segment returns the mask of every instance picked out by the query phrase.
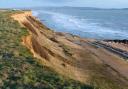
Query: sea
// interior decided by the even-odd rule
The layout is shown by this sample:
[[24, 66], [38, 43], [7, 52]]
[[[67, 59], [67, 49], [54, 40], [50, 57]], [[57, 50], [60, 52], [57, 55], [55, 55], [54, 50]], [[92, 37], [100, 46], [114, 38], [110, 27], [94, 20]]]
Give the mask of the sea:
[[42, 7], [38, 8], [33, 8], [33, 15], [40, 19], [41, 22], [51, 29], [58, 32], [64, 32], [69, 33], [80, 36], [81, 37], [86, 38], [90, 38], [103, 40], [108, 39], [120, 39], [120, 40], [124, 39], [128, 39], [128, 9], [101, 9], [82, 7]]

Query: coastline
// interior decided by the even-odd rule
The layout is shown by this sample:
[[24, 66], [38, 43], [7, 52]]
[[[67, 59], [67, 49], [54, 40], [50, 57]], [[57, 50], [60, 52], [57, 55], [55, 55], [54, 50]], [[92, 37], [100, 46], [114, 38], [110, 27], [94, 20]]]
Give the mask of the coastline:
[[[116, 54], [125, 59], [126, 59], [127, 62], [128, 54], [128, 45], [127, 47], [128, 43], [127, 40], [128, 42], [128, 40], [124, 39], [112, 39], [114, 38], [110, 39], [106, 39], [98, 38], [100, 39], [92, 38], [86, 37], [88, 38], [84, 37], [83, 37], [79, 35], [73, 34], [69, 32], [65, 32], [61, 31], [58, 33], [62, 33], [73, 36], [76, 36], [82, 39], [82, 38], [87, 40], [91, 42], [95, 41], [96, 42], [97, 41], [101, 43], [105, 46], [107, 47], [108, 46], [111, 48], [109, 49], [114, 48], [115, 51], [119, 51], [119, 53], [118, 55], [118, 53]], [[42, 23], [44, 22], [40, 21], [40, 19], [38, 17], [39, 13], [35, 11], [32, 11], [32, 15], [36, 17], [36, 19], [37, 19]], [[127, 53], [123, 55], [121, 54], [120, 53], [121, 52]], [[94, 46], [97, 46], [93, 44], [91, 44]], [[100, 44], [96, 44], [99, 46], [100, 46]], [[53, 30], [56, 32], [58, 31]]]
[[82, 82], [82, 83], [103, 89], [109, 89], [113, 88], [114, 89], [120, 88], [125, 88], [127, 89], [128, 83], [127, 85], [128, 78], [127, 74], [128, 76], [127, 69], [128, 71], [128, 66], [127, 62], [123, 60], [124, 59], [119, 56], [109, 51], [99, 45], [94, 45], [95, 41], [98, 41], [93, 39], [80, 38], [79, 36], [75, 36], [71, 34], [59, 32], [55, 32], [50, 29], [41, 23], [37, 18], [33, 17], [31, 11], [29, 12], [25, 12], [13, 14], [11, 17], [15, 20], [19, 22], [21, 26], [26, 28], [28, 30], [29, 34], [25, 35], [22, 39], [22, 44], [28, 48], [36, 59], [35, 60], [39, 62], [42, 65], [44, 65], [50, 68], [60, 74], [68, 78], [70, 78], [74, 80]]
[[[128, 19], [123, 19], [127, 17], [125, 13], [128, 13], [126, 12], [122, 12], [121, 15], [124, 18], [116, 16], [116, 13], [120, 13], [117, 11], [112, 12], [111, 10], [107, 11], [101, 11], [97, 12], [97, 10], [92, 11], [94, 10], [88, 11], [89, 10], [84, 10], [81, 12], [78, 11], [80, 10], [76, 10], [73, 15], [71, 12], [74, 10], [71, 10], [73, 9], [65, 11], [64, 7], [62, 10], [64, 10], [63, 11], [55, 9], [54, 8], [50, 10], [50, 7], [49, 9], [41, 8], [42, 9], [32, 10], [34, 11], [33, 14], [34, 15], [40, 19], [43, 23], [44, 24], [48, 26], [50, 28], [55, 30], [53, 31], [62, 32], [67, 32], [73, 34], [79, 35], [79, 36], [87, 38], [91, 38], [99, 40], [101, 40], [114, 39], [112, 40], [118, 39], [123, 40], [128, 38], [126, 32], [127, 34], [127, 25], [125, 24], [127, 20]], [[112, 19], [107, 19], [107, 17], [110, 18]], [[35, 14], [36, 12], [36, 16]], [[107, 14], [104, 14], [105, 13]], [[94, 14], [96, 15], [93, 15]]]
[[[39, 50], [42, 51], [39, 49], [43, 49], [41, 48], [38, 49], [36, 45], [35, 48], [35, 49], [30, 45], [27, 44], [31, 44], [29, 43], [23, 43], [26, 44], [28, 46], [29, 49], [33, 49], [32, 54], [33, 52], [34, 56], [40, 59], [45, 60], [43, 59], [46, 58], [46, 61], [43, 62], [47, 65], [48, 63], [48, 66], [53, 65], [50, 67], [55, 66], [56, 66], [55, 69], [59, 70], [56, 68], [61, 68], [62, 71], [58, 70], [61, 72], [65, 72], [65, 68], [62, 67], [64, 66], [58, 65], [56, 63], [52, 65], [51, 62], [49, 65], [49, 61], [52, 59], [54, 59], [54, 61], [58, 62], [58, 63], [60, 62], [61, 63], [62, 58], [63, 58], [65, 59], [63, 60], [72, 59], [68, 56], [66, 56], [64, 52], [63, 54], [63, 51], [59, 50], [62, 48], [57, 45], [60, 44], [64, 44], [64, 43], [68, 46], [76, 49], [78, 48], [79, 50], [83, 48], [80, 48], [85, 44], [87, 45], [86, 41], [87, 42], [91, 42], [90, 40], [79, 38], [81, 37], [70, 35], [71, 34], [66, 34], [66, 35], [62, 33], [61, 32], [58, 36], [58, 34], [52, 31], [41, 23], [34, 18], [36, 17], [31, 17], [31, 14], [26, 14], [28, 15], [23, 16], [25, 15], [17, 15], [19, 16], [18, 18], [17, 16], [15, 17], [14, 15], [15, 19], [17, 19], [21, 23], [25, 21], [25, 20], [28, 21], [30, 20], [31, 22], [30, 24], [36, 27], [32, 30], [35, 30], [35, 31], [36, 32], [32, 31], [31, 27], [28, 27], [28, 29], [31, 29], [30, 32], [31, 30], [30, 34], [34, 35], [38, 35], [39, 38], [34, 38], [33, 42], [36, 42], [38, 39], [39, 43], [34, 43], [36, 44], [44, 46], [44, 47], [48, 47], [47, 49], [45, 48], [45, 50], [48, 50], [51, 51], [52, 54], [48, 55], [47, 55], [49, 57], [46, 57], [46, 55], [45, 56], [45, 58], [40, 52], [39, 54]], [[114, 67], [117, 69], [118, 69], [117, 66], [114, 66], [113, 63], [113, 62], [117, 63], [116, 65], [120, 65], [120, 63], [124, 63], [122, 64], [126, 65], [128, 64], [124, 62], [119, 58], [121, 60], [117, 60], [118, 58], [119, 57], [106, 50], [105, 51], [107, 51], [106, 55], [108, 52], [109, 54], [109, 55], [113, 56], [112, 59], [113, 59], [114, 56], [116, 56], [114, 60], [109, 61], [107, 64], [110, 64], [111, 67]], [[32, 24], [32, 20], [33, 21], [37, 22], [38, 23], [43, 26], [43, 31], [45, 32], [43, 32], [40, 30], [40, 32], [39, 32], [36, 30], [35, 29], [42, 29], [35, 23], [34, 25], [34, 22]], [[71, 73], [74, 71], [71, 72], [72, 69], [73, 71], [74, 70], [70, 64], [70, 62], [71, 61], [67, 61], [68, 64], [63, 64], [68, 66], [72, 68], [67, 71], [66, 73], [69, 75], [72, 75], [67, 73], [69, 72], [68, 71], [70, 70]], [[125, 68], [127, 66], [124, 66], [124, 69], [123, 66], [122, 65], [122, 69], [121, 68], [118, 70], [122, 71], [121, 73], [124, 74], [122, 73], [126, 74], [125, 73], [128, 74], [127, 73], [125, 70], [124, 72], [122, 70], [125, 69], [128, 70]], [[58, 59], [58, 55], [59, 53], [59, 57], [62, 57], [59, 61], [56, 61], [56, 59]], [[82, 82], [84, 78], [83, 79], [82, 75], [80, 79], [77, 80], [82, 80]], [[29, 26], [31, 25], [28, 25], [24, 23], [25, 27]], [[57, 57], [57, 58], [54, 58], [54, 57], [53, 55], [56, 55]], [[41, 44], [40, 44], [42, 39], [43, 41], [43, 43]], [[49, 54], [48, 51], [46, 51], [46, 54], [47, 54]], [[20, 17], [20, 18], [23, 17], [23, 19], [19, 19], [19, 18]], [[88, 47], [89, 49], [93, 49], [89, 47], [90, 45]], [[101, 46], [101, 49], [105, 50], [103, 49], [105, 48], [102, 48]], [[73, 55], [69, 53], [70, 56]], [[52, 58], [48, 58], [52, 56], [53, 58]], [[81, 44], [82, 42], [82, 45], [77, 45], [80, 44]], [[49, 45], [49, 44], [53, 44], [54, 45]], [[46, 44], [44, 44], [45, 41]], [[28, 16], [27, 18], [25, 17]], [[94, 41], [93, 39], [92, 42]], [[76, 55], [75, 53], [74, 56]], [[76, 58], [79, 59], [81, 58]], [[105, 61], [104, 58], [103, 60]], [[62, 61], [65, 62], [66, 62], [66, 61]], [[81, 75], [83, 74], [78, 74]], [[29, 17], [30, 15], [30, 19]], [[42, 59], [42, 57], [44, 58]], [[78, 70], [80, 69], [76, 69]], [[76, 71], [78, 72], [80, 71]], [[71, 77], [73, 76], [69, 76]], [[39, 28], [36, 28], [37, 27]], [[26, 39], [27, 41], [27, 38]], [[66, 51], [67, 53], [67, 50]], [[127, 77], [128, 79], [128, 76]]]

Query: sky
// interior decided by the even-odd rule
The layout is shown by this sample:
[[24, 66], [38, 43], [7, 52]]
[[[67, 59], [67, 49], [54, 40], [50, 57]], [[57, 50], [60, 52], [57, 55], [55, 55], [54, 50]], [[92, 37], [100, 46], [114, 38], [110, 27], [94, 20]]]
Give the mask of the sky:
[[78, 7], [76, 6], [81, 7], [92, 7], [107, 8], [128, 8], [128, 0], [0, 0], [0, 8], [4, 8], [15, 7], [32, 7], [43, 6], [41, 7], [46, 6], [73, 6]]

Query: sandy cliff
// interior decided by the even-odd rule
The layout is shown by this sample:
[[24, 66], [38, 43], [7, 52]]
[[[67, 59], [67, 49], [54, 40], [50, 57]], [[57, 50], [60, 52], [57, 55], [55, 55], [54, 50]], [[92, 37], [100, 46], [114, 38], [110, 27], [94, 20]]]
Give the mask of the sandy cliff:
[[[23, 44], [24, 45], [33, 53], [34, 57], [38, 58], [39, 59], [38, 61], [53, 69], [59, 73], [63, 75], [82, 82], [85, 83], [92, 83], [93, 80], [97, 83], [101, 82], [101, 84], [105, 82], [109, 85], [109, 80], [115, 84], [123, 87], [124, 86], [128, 86], [127, 82], [128, 74], [128, 64], [124, 61], [118, 56], [113, 54], [106, 50], [102, 48], [97, 48], [90, 45], [87, 43], [92, 41], [94, 40], [84, 39], [70, 34], [55, 32], [51, 30], [44, 25], [38, 20], [34, 17], [33, 18], [32, 13], [33, 12], [29, 11], [24, 13], [16, 14], [12, 15], [12, 19], [13, 18], [19, 22], [19, 23], [27, 28], [30, 34], [27, 36], [22, 38]], [[107, 84], [105, 85], [107, 88]]]
[[80, 68], [77, 68], [75, 63], [71, 63], [74, 61], [74, 58], [70, 56], [71, 54], [67, 52], [66, 54], [66, 51], [71, 51], [70, 50], [67, 46], [68, 45], [73, 48], [75, 48], [79, 50], [83, 48], [71, 42], [64, 37], [63, 34], [55, 33], [43, 25], [33, 17], [31, 12], [26, 12], [21, 14], [16, 14], [12, 16], [15, 20], [19, 21], [19, 23], [25, 26], [29, 29], [30, 35], [22, 38], [23, 40], [23, 44], [30, 49], [34, 56], [35, 57], [41, 59], [40, 61], [44, 64], [45, 64], [50, 67], [54, 69], [58, 72], [65, 75], [81, 81], [83, 81], [85, 82], [88, 76], [83, 74]]

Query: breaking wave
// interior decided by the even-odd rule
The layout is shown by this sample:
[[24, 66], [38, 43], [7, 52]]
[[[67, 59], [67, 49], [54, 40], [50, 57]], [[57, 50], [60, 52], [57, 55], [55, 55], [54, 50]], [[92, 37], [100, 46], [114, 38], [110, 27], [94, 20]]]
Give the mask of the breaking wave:
[[[125, 32], [118, 30], [114, 30], [113, 28], [109, 28], [101, 26], [101, 24], [100, 23], [92, 22], [93, 20], [88, 19], [84, 18], [80, 18], [76, 16], [73, 16], [65, 14], [49, 11], [42, 11], [38, 12], [35, 12], [33, 13], [35, 17], [36, 16], [40, 13], [43, 13], [41, 14], [42, 16], [42, 17], [40, 15], [40, 18], [45, 19], [48, 23], [49, 24], [50, 22], [50, 25], [52, 28], [57, 30], [58, 31], [64, 32], [63, 31], [72, 33], [78, 35], [85, 37], [93, 38], [97, 37], [95, 38], [102, 38], [100, 39], [104, 38], [103, 39], [107, 38], [107, 39], [111, 38], [115, 39], [119, 37], [126, 37], [124, 38], [128, 37], [128, 36]], [[49, 18], [43, 18], [43, 15], [45, 15], [45, 14], [49, 15]], [[54, 24], [54, 28], [53, 26]]]

